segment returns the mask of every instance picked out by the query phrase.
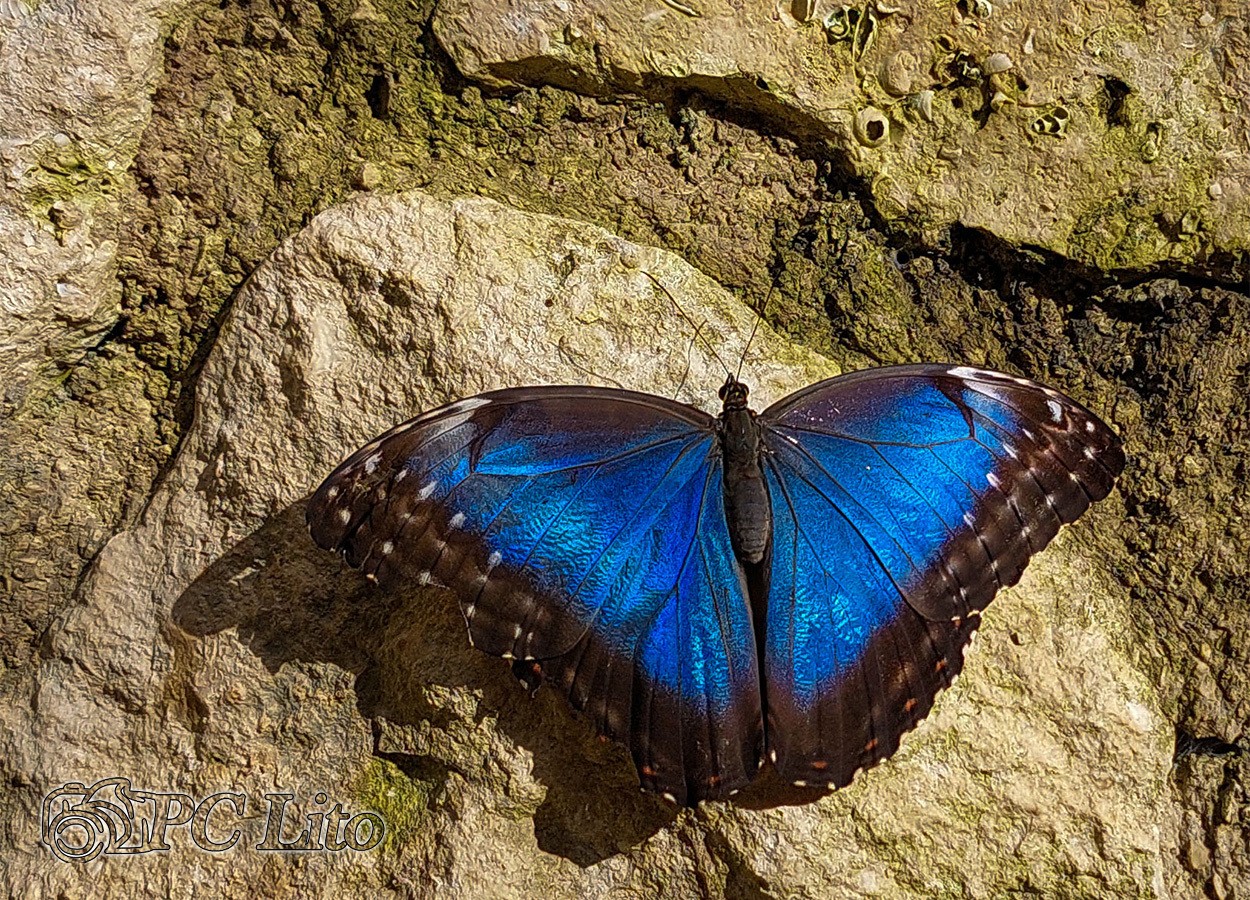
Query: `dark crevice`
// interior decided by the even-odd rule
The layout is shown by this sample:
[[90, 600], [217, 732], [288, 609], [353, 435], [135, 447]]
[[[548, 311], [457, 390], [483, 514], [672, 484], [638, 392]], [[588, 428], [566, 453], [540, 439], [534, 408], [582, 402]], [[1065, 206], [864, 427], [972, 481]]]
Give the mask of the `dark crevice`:
[[1112, 76], [1102, 76], [1103, 88], [1100, 99], [1103, 110], [1104, 119], [1109, 127], [1123, 127], [1130, 124], [1130, 120], [1126, 110], [1126, 101], [1131, 92], [1131, 88], [1123, 81]]
[[433, 757], [402, 753], [375, 750], [372, 755], [393, 764], [410, 780], [438, 784], [445, 783], [452, 769]]
[[453, 60], [436, 37], [433, 27], [434, 10], [432, 9], [423, 23], [419, 43], [427, 60], [432, 64], [432, 70], [442, 91], [449, 96], [461, 97], [466, 88], [473, 86], [482, 92], [482, 96], [496, 96], [509, 97], [517, 93], [517, 89], [498, 90], [485, 86], [479, 86], [464, 78]]
[[1174, 764], [1191, 757], [1206, 758], [1223, 758], [1235, 756], [1242, 756], [1250, 752], [1246, 747], [1236, 742], [1231, 742], [1215, 736], [1198, 737], [1183, 729], [1177, 729], [1173, 760]]
[[131, 343], [126, 339], [126, 333], [130, 320], [129, 315], [123, 312], [117, 318], [92, 344], [84, 348], [81, 354], [76, 360], [62, 361], [59, 365], [60, 370], [65, 372], [87, 364], [111, 346], [115, 344], [127, 345]]
[[[778, 100], [749, 76], [721, 79], [695, 75], [685, 78], [649, 77], [640, 83], [606, 86], [570, 76], [556, 63], [544, 60], [496, 66], [491, 73], [500, 79], [530, 85], [535, 89], [550, 87], [607, 103], [620, 102], [621, 93], [635, 94], [639, 100], [663, 105], [680, 132], [679, 115], [683, 108], [694, 109], [772, 141], [783, 140], [794, 144], [798, 158], [821, 161], [844, 173], [851, 171], [842, 153], [830, 153], [829, 146], [835, 138], [826, 124], [813, 117], [805, 116]], [[479, 86], [484, 96], [512, 96], [524, 88], [495, 89]], [[455, 65], [439, 45], [437, 53], [453, 73]]]
[[[1215, 288], [1244, 294], [1250, 292], [1250, 283], [1241, 277], [1227, 280], [1196, 272], [1157, 267], [1147, 271], [1102, 271], [1039, 247], [1014, 245], [986, 231], [956, 226], [950, 230], [950, 245], [945, 254], [948, 261], [970, 284], [1003, 287], [1013, 281], [1025, 284], [1038, 295], [1050, 298], [1063, 305], [1080, 305], [1079, 298], [1097, 296], [1112, 286], [1127, 290], [1165, 278], [1194, 291]], [[1124, 304], [1113, 304], [1118, 313], [1129, 321], [1145, 324], [1158, 317], [1152, 310]]]
[[124, 529], [134, 522], [140, 520], [159, 493], [170, 474], [176, 466], [184, 443], [194, 419], [197, 386], [200, 374], [217, 340], [222, 325], [229, 314], [239, 293], [248, 282], [248, 278], [243, 278], [197, 336], [197, 343], [188, 362], [178, 373], [170, 373], [171, 380], [177, 386], [176, 395], [170, 415], [174, 423], [177, 437], [172, 450], [160, 464], [137, 511], [120, 524], [118, 530]]
[[394, 76], [387, 72], [381, 72], [374, 76], [365, 96], [372, 115], [376, 119], [388, 122], [391, 118], [391, 98], [395, 80]]
[[53, 659], [56, 655], [51, 639], [54, 629], [70, 609], [78, 603], [82, 593], [84, 584], [92, 572], [109, 539], [124, 528], [126, 524], [122, 523], [111, 529], [106, 537], [101, 541], [91, 556], [81, 567], [76, 576], [73, 587], [46, 617], [42, 629], [30, 644], [31, 650], [44, 659]]

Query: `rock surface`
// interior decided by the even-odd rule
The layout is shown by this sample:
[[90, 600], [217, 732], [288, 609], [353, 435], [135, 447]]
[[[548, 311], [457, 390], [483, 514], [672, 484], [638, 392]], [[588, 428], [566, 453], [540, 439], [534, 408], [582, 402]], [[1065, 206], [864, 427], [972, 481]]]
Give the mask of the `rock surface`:
[[[228, 4], [0, 0], [0, 645], [0, 885], [13, 895], [334, 893], [428, 895], [998, 896], [1007, 893], [1237, 898], [1250, 892], [1246, 765], [1224, 751], [1250, 721], [1249, 476], [1250, 299], [1244, 289], [1247, 17], [1240, 4], [991, 3], [918, 4], [879, 16], [874, 40], [828, 41], [850, 13], [822, 2], [740, 10], [657, 1], [649, 6], [314, 0]], [[298, 499], [356, 442], [417, 407], [512, 378], [614, 379], [705, 402], [719, 378], [672, 305], [621, 273], [656, 271], [694, 317], [740, 337], [745, 312], [677, 260], [630, 243], [667, 248], [751, 303], [781, 332], [843, 368], [936, 358], [1011, 369], [1061, 386], [1107, 415], [1126, 438], [1131, 462], [1116, 494], [1036, 561], [1022, 585], [995, 602], [963, 678], [895, 760], [828, 799], [673, 811], [639, 794], [626, 753], [600, 743], [548, 692], [529, 701], [496, 662], [467, 650], [455, 610], [436, 596], [380, 596], [306, 545]], [[351, 809], [378, 808], [393, 828], [382, 851], [288, 856], [240, 848], [219, 858], [173, 833], [174, 850], [71, 867], [36, 845], [40, 799], [51, 785], [109, 775], [198, 796], [232, 785], [249, 794], [248, 846], [256, 843], [265, 791], [327, 792]], [[420, 234], [442, 247], [434, 224], [393, 241], [386, 229], [417, 221], [490, 223], [472, 244], [505, 256], [493, 269], [466, 256], [392, 264]], [[830, 364], [767, 336], [747, 369], [779, 392]], [[580, 221], [561, 224], [447, 198], [475, 194]], [[419, 188], [432, 197], [353, 202], [307, 224], [354, 194]], [[484, 318], [475, 303], [502, 291], [519, 307]], [[354, 355], [312, 355], [332, 325]], [[521, 359], [509, 343], [538, 334], [547, 355]], [[554, 300], [510, 331], [532, 296]], [[572, 269], [541, 255], [574, 247]], [[1187, 754], [1168, 772], [1172, 733]], [[285, 238], [299, 234], [246, 286]]]
[[[766, 799], [681, 812], [637, 791], [631, 762], [544, 691], [533, 701], [514, 684], [505, 664], [469, 650], [453, 599], [436, 591], [386, 595], [312, 546], [302, 526], [302, 500], [338, 459], [396, 420], [450, 398], [524, 382], [606, 381], [708, 403], [723, 374], [689, 327], [672, 326], [671, 303], [643, 273], [655, 275], [730, 358], [741, 352], [752, 315], [681, 261], [577, 223], [519, 213], [487, 200], [445, 202], [411, 196], [360, 199], [325, 213], [260, 268], [237, 299], [202, 373], [193, 426], [138, 526], [110, 540], [84, 585], [79, 601], [49, 637], [36, 705], [11, 719], [6, 755], [20, 766], [29, 803], [70, 777], [88, 783], [123, 772], [137, 785], [204, 797], [228, 788], [254, 797], [282, 788], [305, 798], [321, 788], [350, 809], [377, 808], [393, 828], [383, 852], [330, 854], [279, 870], [255, 850], [231, 851], [231, 880], [254, 868], [285, 890], [362, 894], [409, 884], [417, 896], [590, 896], [621, 890], [675, 897], [754, 887], [779, 896], [838, 891], [897, 897], [940, 894], [961, 883], [966, 896], [995, 897], [1025, 886], [1072, 896], [1159, 896], [1171, 739], [1153, 692], [1114, 639], [1126, 597], [1097, 562], [1090, 524], [1072, 527], [990, 611], [964, 675], [897, 757], [831, 797], [780, 806]], [[178, 893], [197, 877], [222, 888], [223, 866], [174, 833], [170, 855], [51, 868], [32, 845], [37, 825], [29, 818], [9, 877], [54, 892], [104, 883], [118, 891], [160, 881]], [[832, 370], [763, 330], [743, 368], [761, 405]]]
[[1104, 270], [1148, 268], [1164, 262], [1201, 271], [1215, 258], [1245, 252], [1250, 242], [1250, 149], [1245, 100], [1250, 94], [1250, 49], [1243, 9], [1231, 3], [1108, 4], [1050, 0], [1018, 4], [971, 0], [949, 3], [815, 0], [661, 2], [657, 0], [536, 0], [519, 9], [491, 0], [444, 0], [435, 12], [434, 31], [462, 72], [495, 85], [553, 83], [596, 94], [678, 92], [706, 93], [754, 116], [762, 127], [816, 143], [867, 182], [879, 215], [933, 236], [953, 224], [989, 231], [1012, 244], [1037, 246]]
[[41, 369], [76, 360], [115, 323], [119, 311], [121, 287], [115, 274], [120, 196], [133, 189], [132, 165], [151, 106], [151, 95], [160, 72], [161, 48], [158, 14], [178, 7], [154, 1], [119, 6], [104, 2], [41, 2], [31, 9], [21, 0], [11, 0], [0, 9], [0, 36], [6, 65], [0, 71], [0, 97], [4, 97], [5, 128], [0, 143], [0, 163], [5, 171], [0, 196], [0, 253], [5, 289], [0, 308], [0, 346], [8, 376], [6, 406], [24, 394]]
[[0, 260], [0, 443], [8, 451], [0, 457], [0, 569], [4, 574], [7, 614], [0, 632], [0, 655], [9, 671], [23, 665], [26, 646], [40, 634], [82, 577], [83, 569], [124, 516], [138, 486], [145, 488], [170, 449], [160, 431], [153, 402], [166, 394], [165, 379], [135, 370], [132, 356], [96, 354], [121, 327], [123, 286], [118, 263], [125, 210], [134, 204], [136, 189], [133, 167], [162, 67], [161, 14], [174, 14], [184, 5], [176, 2], [101, 3], [54, 0], [34, 4], [11, 0], [0, 4]]

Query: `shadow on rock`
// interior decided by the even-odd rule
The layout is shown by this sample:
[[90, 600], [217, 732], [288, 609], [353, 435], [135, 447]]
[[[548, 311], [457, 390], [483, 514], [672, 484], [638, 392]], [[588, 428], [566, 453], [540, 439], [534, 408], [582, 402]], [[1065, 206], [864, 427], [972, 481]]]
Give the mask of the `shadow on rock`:
[[[636, 846], [676, 818], [676, 811], [658, 798], [640, 792], [632, 762], [624, 748], [603, 740], [558, 696], [544, 687], [533, 699], [515, 681], [506, 662], [469, 648], [462, 616], [452, 595], [436, 588], [382, 590], [313, 544], [304, 525], [304, 502], [284, 510], [206, 569], [173, 604], [172, 617], [177, 626], [198, 637], [232, 628], [272, 673], [288, 662], [327, 662], [356, 674], [357, 705], [362, 715], [397, 725], [427, 724], [444, 729], [457, 714], [437, 704], [430, 689], [466, 689], [481, 697], [480, 708], [494, 712], [500, 732], [532, 754], [534, 778], [546, 787], [546, 797], [533, 817], [539, 848], [585, 866]], [[432, 759], [402, 753], [378, 752], [405, 772], [456, 771], [468, 779], [491, 777], [476, 760]]]

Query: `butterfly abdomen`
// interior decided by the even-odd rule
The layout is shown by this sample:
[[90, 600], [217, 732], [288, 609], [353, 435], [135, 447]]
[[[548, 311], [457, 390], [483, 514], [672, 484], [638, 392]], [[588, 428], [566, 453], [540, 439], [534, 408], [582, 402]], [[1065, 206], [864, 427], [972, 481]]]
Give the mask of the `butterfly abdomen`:
[[766, 557], [772, 533], [772, 519], [770, 499], [760, 460], [762, 443], [759, 427], [751, 410], [727, 408], [721, 417], [720, 435], [724, 469], [724, 503], [727, 523], [735, 555], [746, 566], [761, 563]]

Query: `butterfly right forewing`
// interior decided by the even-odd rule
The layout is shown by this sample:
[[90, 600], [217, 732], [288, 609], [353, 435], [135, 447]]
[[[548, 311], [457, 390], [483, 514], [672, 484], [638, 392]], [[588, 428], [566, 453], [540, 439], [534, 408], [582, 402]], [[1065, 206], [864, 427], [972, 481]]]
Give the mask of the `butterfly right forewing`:
[[1026, 564], [1057, 532], [1109, 492], [1125, 461], [1119, 440], [1100, 419], [1060, 393], [1014, 376], [963, 367], [927, 365], [877, 369], [829, 380], [788, 397], [761, 414], [768, 451], [765, 462], [774, 519], [772, 580], [768, 601], [768, 630], [763, 651], [769, 750], [784, 778], [816, 783], [843, 785], [860, 769], [894, 752], [901, 736], [929, 710], [935, 695], [962, 663], [962, 650], [982, 611], [1000, 588], [1016, 583]]

